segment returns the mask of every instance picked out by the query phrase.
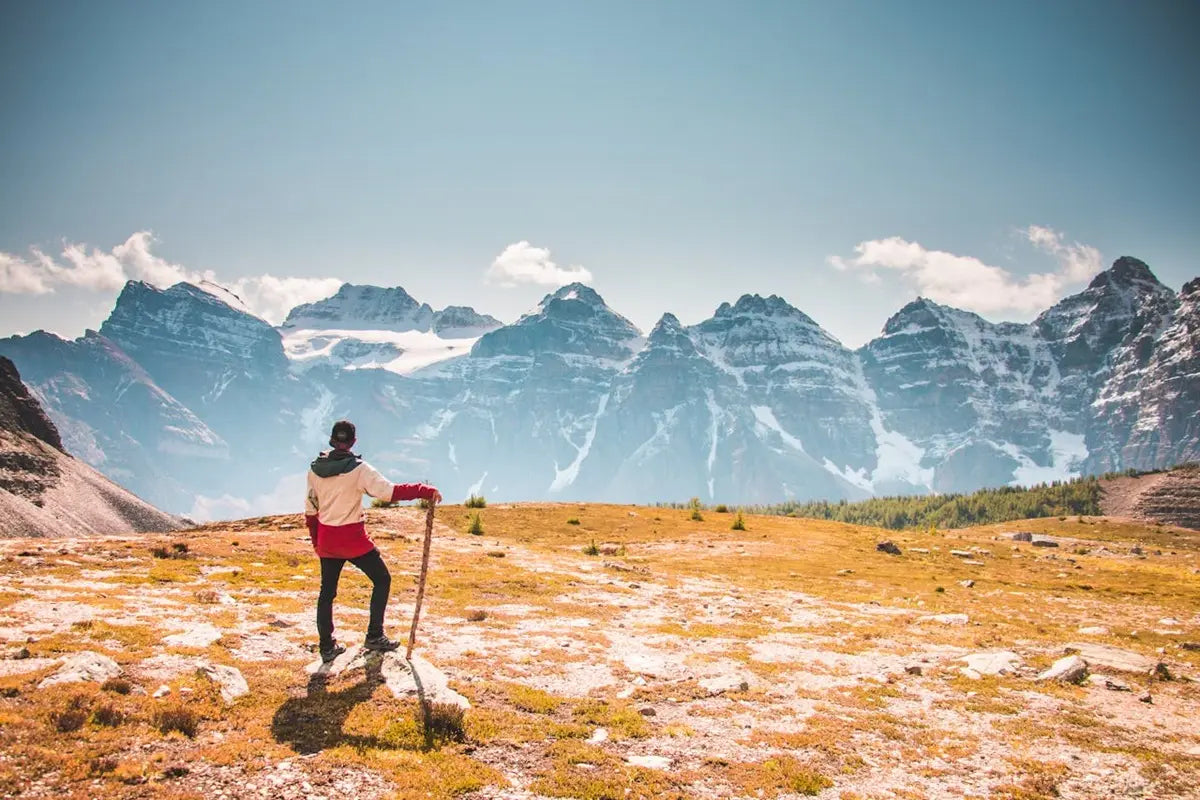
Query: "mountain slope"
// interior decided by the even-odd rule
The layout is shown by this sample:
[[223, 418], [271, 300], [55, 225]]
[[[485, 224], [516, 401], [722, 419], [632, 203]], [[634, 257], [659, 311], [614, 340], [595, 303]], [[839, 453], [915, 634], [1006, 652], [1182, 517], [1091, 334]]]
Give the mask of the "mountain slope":
[[174, 530], [183, 526], [179, 520], [154, 508], [63, 451], [58, 431], [22, 382], [14, 365], [9, 359], [0, 357], [0, 520], [0, 536], [64, 536]]

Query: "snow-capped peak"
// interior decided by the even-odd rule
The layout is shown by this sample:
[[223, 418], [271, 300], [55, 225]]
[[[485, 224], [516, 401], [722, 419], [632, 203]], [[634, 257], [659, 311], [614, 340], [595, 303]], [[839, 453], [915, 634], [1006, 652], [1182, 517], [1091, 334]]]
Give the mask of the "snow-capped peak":
[[239, 296], [227, 288], [211, 281], [203, 280], [196, 284], [183, 284], [192, 285], [238, 311], [262, 319], [259, 315], [254, 313]]

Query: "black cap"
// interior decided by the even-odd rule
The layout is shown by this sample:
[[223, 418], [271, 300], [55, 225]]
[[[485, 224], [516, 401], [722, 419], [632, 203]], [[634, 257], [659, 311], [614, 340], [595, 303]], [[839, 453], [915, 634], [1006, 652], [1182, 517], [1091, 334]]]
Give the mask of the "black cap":
[[333, 424], [330, 440], [330, 446], [350, 446], [354, 444], [356, 440], [356, 429], [353, 423], [347, 420], [339, 420]]

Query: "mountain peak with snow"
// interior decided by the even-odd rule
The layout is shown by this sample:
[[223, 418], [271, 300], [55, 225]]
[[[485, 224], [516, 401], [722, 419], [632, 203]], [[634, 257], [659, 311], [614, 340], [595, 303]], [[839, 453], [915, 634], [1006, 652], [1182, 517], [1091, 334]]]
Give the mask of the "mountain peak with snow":
[[1122, 256], [1114, 261], [1110, 268], [1098, 274], [1089, 285], [1089, 289], [1101, 288], [1110, 284], [1121, 286], [1129, 286], [1136, 283], [1149, 284], [1155, 286], [1163, 286], [1146, 263], [1136, 258], [1129, 256]]
[[298, 306], [291, 310], [281, 326], [282, 329], [357, 330], [430, 330], [433, 324], [434, 310], [427, 304], [420, 303], [401, 287], [384, 287], [344, 283], [332, 297]]
[[744, 294], [732, 305], [723, 302], [714, 313], [714, 317], [747, 316], [753, 315], [773, 317], [791, 317], [815, 325], [812, 319], [778, 295], [773, 294], [766, 297], [756, 294]]
[[537, 307], [512, 324], [497, 329], [481, 337], [472, 350], [472, 356], [483, 357], [502, 355], [535, 356], [540, 353], [591, 355], [608, 359], [625, 360], [632, 356], [635, 350], [634, 341], [641, 339], [641, 333], [629, 320], [612, 310], [595, 290], [581, 283], [573, 283], [562, 287], [542, 300]]

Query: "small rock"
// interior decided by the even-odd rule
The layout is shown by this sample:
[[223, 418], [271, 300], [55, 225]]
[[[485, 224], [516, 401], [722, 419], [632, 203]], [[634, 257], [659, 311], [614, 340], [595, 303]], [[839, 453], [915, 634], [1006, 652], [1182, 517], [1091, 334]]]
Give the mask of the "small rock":
[[223, 633], [211, 624], [206, 622], [185, 631], [167, 636], [162, 639], [163, 643], [168, 645], [184, 647], [205, 648], [219, 640]]
[[969, 620], [968, 615], [964, 613], [949, 613], [924, 616], [917, 619], [917, 623], [928, 622], [935, 622], [946, 625], [966, 625]]
[[197, 671], [207, 677], [219, 686], [221, 695], [224, 702], [229, 703], [249, 693], [249, 687], [241, 672], [235, 667], [220, 665], [204, 665]]
[[726, 675], [702, 679], [697, 683], [708, 692], [711, 697], [734, 691], [746, 691], [750, 688], [748, 681], [737, 675]]
[[1078, 633], [1089, 635], [1106, 635], [1110, 632], [1108, 628], [1103, 626], [1088, 626], [1086, 627], [1082, 627], [1078, 629]]
[[895, 555], [901, 555], [901, 549], [891, 541], [885, 541], [877, 544], [876, 547], [877, 551]]
[[1191, 651], [1200, 651], [1200, 643], [1192, 642], [1183, 642], [1179, 645], [1181, 649]]
[[1148, 704], [1152, 704], [1153, 702], [1152, 697], [1150, 693], [1144, 693], [1137, 699], [1141, 702]]
[[975, 581], [970, 579], [960, 581], [959, 585], [965, 588], [971, 588], [975, 585]]
[[56, 684], [88, 681], [100, 683], [120, 675], [122, 671], [119, 665], [112, 659], [107, 656], [90, 651], [82, 651], [67, 658], [58, 671], [44, 679], [38, 685], [39, 689]]
[[1110, 677], [1101, 675], [1089, 675], [1088, 682], [1095, 686], [1103, 688], [1112, 691], [1123, 692], [1127, 692], [1131, 691], [1130, 687], [1126, 684]]
[[671, 765], [671, 759], [663, 756], [646, 755], [644, 756], [630, 756], [626, 760], [630, 765], [640, 767], [661, 770], [669, 769]]
[[981, 562], [977, 560], [967, 559], [963, 559], [961, 563], [966, 565], [977, 566], [985, 566], [984, 562]]
[[[1155, 662], [1143, 655], [1119, 648], [1100, 644], [1076, 642], [1063, 646], [1066, 653], [1076, 653], [1082, 657], [1093, 670], [1097, 668], [1114, 671], [1147, 674], [1154, 668]], [[1129, 634], [1133, 637], [1136, 632]]]
[[1162, 662], [1158, 662], [1151, 671], [1151, 678], [1155, 680], [1164, 681], [1172, 681], [1173, 677], [1169, 669], [1166, 664]]
[[983, 675], [1006, 675], [1015, 673], [1023, 661], [1015, 652], [1007, 651], [992, 651], [970, 654], [957, 660], [966, 662], [967, 666], [964, 670], [964, 675], [969, 671], [976, 673], [967, 677], [977, 678]]
[[634, 694], [635, 690], [633, 687], [627, 687], [616, 694], [617, 698], [622, 699], [628, 699]]
[[609, 734], [607, 730], [603, 728], [597, 728], [588, 740], [588, 743], [593, 744], [599, 744], [608, 740]]
[[1158, 624], [1165, 626], [1176, 626], [1181, 625], [1179, 621], [1173, 618], [1168, 617], [1159, 620]]
[[1031, 543], [1033, 547], [1051, 548], [1055, 548], [1059, 547], [1059, 543], [1051, 538], [1045, 537], [1037, 537], [1032, 539]]
[[920, 676], [923, 674], [923, 670], [921, 666], [917, 665], [910, 665], [905, 668], [905, 672], [910, 675]]
[[854, 570], [850, 569], [841, 569], [835, 574], [840, 575], [849, 575], [854, 573]]
[[956, 557], [963, 558], [969, 558], [974, 554], [968, 550], [961, 550], [951, 549], [950, 554]]
[[28, 659], [32, 656], [27, 647], [21, 647], [14, 650], [8, 651], [4, 656], [4, 658], [15, 660], [23, 660]]
[[599, 549], [600, 554], [614, 556], [620, 554], [621, 546], [613, 543], [600, 544]]
[[657, 715], [656, 711], [653, 707], [649, 706], [644, 706], [639, 709], [639, 713], [643, 716], [648, 717], [653, 717]]
[[1088, 673], [1088, 664], [1077, 655], [1071, 655], [1058, 660], [1048, 669], [1038, 675], [1036, 680], [1041, 681], [1054, 680], [1071, 683], [1079, 683], [1085, 679]]
[[1191, 748], [1186, 753], [1191, 756], [1200, 756], [1200, 746], [1196, 746]]
[[158, 687], [152, 695], [153, 699], [160, 699], [170, 694], [171, 690], [169, 686], [165, 684]]
[[1033, 538], [1033, 533], [1025, 531], [1021, 531], [1019, 532], [1014, 532], [1011, 536], [1011, 541], [1027, 542], [1031, 542]]
[[930, 553], [930, 550], [926, 548], [914, 547], [908, 547], [908, 551], [912, 553], [925, 554]]

